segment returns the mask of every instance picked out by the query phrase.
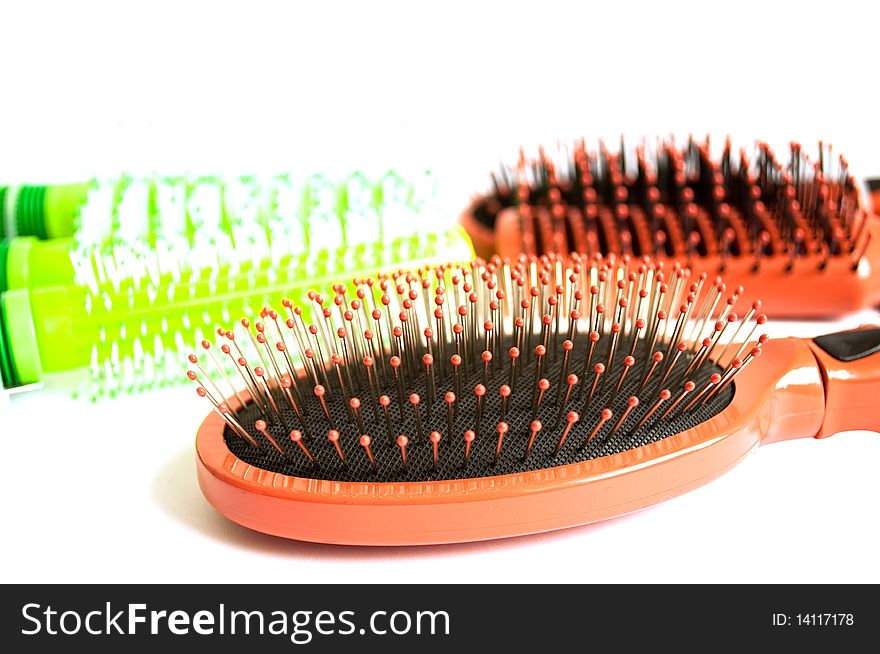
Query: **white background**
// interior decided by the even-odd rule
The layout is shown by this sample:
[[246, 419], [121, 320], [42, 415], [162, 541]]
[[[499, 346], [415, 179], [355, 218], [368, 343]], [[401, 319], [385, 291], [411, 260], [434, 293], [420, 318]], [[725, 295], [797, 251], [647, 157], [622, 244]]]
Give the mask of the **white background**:
[[[119, 172], [241, 172], [429, 166], [441, 175], [450, 196], [481, 189], [497, 159], [510, 157], [517, 146], [560, 138], [709, 132], [718, 140], [728, 133], [743, 144], [760, 137], [780, 146], [795, 138], [809, 146], [822, 137], [847, 155], [857, 176], [880, 175], [880, 134], [876, 127], [878, 13], [867, 3], [679, 3], [605, 3], [597, 7], [541, 2], [401, 4], [292, 5], [139, 2], [114, 4], [14, 2], [0, 10], [0, 182], [63, 181]], [[3, 472], [0, 476], [0, 581], [42, 581], [401, 581], [880, 581], [880, 559], [877, 555], [880, 437], [866, 432], [768, 446], [717, 482], [653, 509], [602, 524], [534, 537], [448, 547], [374, 549], [301, 544], [254, 533], [222, 519], [202, 498], [195, 481], [193, 439], [206, 408], [188, 388], [94, 405], [52, 388], [17, 397], [0, 421]], [[873, 311], [830, 324], [776, 323], [775, 334], [811, 335], [880, 319]]]

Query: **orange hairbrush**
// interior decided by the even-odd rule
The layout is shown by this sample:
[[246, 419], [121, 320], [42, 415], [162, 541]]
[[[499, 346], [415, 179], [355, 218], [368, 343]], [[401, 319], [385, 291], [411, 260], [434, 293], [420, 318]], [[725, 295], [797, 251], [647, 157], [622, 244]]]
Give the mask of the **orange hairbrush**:
[[758, 142], [753, 161], [744, 150], [734, 153], [728, 140], [719, 159], [712, 159], [708, 143], [697, 144], [692, 138], [682, 149], [670, 141], [661, 142], [649, 152], [645, 146], [611, 152], [603, 145], [589, 152], [582, 141], [551, 156], [542, 148], [534, 161], [525, 158], [493, 175], [492, 191], [475, 199], [460, 220], [471, 235], [478, 254], [510, 256], [574, 251], [642, 255], [686, 261], [693, 271], [724, 275], [729, 284], [750, 286], [775, 316], [827, 317], [880, 304], [880, 220], [866, 212], [845, 158], [832, 158], [831, 149], [819, 144], [820, 159], [812, 164], [798, 144], [792, 144], [788, 161], [782, 164], [768, 145]]
[[[204, 355], [191, 355], [189, 376], [215, 408], [199, 429], [196, 446], [199, 483], [208, 501], [229, 519], [256, 530], [289, 538], [328, 543], [378, 545], [450, 543], [528, 534], [589, 523], [635, 511], [704, 484], [732, 467], [760, 444], [800, 437], [823, 437], [845, 429], [880, 427], [880, 328], [816, 338], [766, 341], [760, 302], [744, 303], [740, 290], [682, 266], [646, 258], [552, 255], [423, 268], [335, 286], [331, 300], [313, 292], [304, 307], [282, 299], [280, 314], [267, 306], [253, 323], [244, 319], [238, 331], [218, 329], [219, 344], [203, 341]], [[220, 368], [208, 375], [201, 360]]]

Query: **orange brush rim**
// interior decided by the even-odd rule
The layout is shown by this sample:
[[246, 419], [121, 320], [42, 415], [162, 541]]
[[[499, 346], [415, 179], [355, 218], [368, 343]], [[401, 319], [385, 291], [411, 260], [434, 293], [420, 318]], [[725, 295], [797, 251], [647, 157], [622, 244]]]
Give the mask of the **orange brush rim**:
[[653, 443], [598, 459], [534, 471], [475, 479], [390, 483], [338, 482], [294, 477], [253, 467], [231, 454], [224, 441], [224, 421], [212, 412], [199, 428], [196, 445], [199, 483], [208, 501], [227, 518], [254, 530], [288, 538], [324, 543], [370, 545], [419, 545], [463, 542], [522, 535], [581, 525], [630, 513], [673, 497], [704, 484], [736, 465], [762, 442], [819, 434], [824, 414], [824, 394], [819, 369], [807, 344], [794, 338], [769, 343], [766, 355], [758, 359], [737, 379], [734, 398], [725, 409], [700, 425]]

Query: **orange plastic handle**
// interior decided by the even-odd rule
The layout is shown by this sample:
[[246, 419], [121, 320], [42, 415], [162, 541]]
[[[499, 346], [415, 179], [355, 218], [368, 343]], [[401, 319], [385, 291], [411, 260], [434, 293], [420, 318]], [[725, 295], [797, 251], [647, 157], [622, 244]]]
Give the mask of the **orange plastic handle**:
[[809, 345], [818, 362], [825, 389], [825, 416], [818, 437], [826, 437], [842, 431], [861, 429], [880, 431], [880, 327], [872, 326], [822, 337], [809, 341]]
[[[870, 194], [871, 206], [872, 212], [876, 215], [880, 215], [880, 188], [872, 189]], [[880, 183], [880, 181], [877, 182]]]

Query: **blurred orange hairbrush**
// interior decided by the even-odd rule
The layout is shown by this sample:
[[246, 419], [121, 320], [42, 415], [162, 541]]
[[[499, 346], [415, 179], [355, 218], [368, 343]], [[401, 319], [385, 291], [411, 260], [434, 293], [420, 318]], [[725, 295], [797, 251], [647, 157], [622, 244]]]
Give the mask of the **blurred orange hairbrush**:
[[820, 142], [817, 161], [810, 161], [799, 144], [791, 143], [786, 162], [780, 161], [767, 143], [756, 143], [752, 157], [743, 148], [736, 152], [726, 140], [719, 157], [713, 159], [708, 141], [699, 143], [690, 138], [682, 148], [669, 139], [628, 148], [624, 143], [613, 153], [601, 141], [595, 150], [588, 150], [583, 141], [551, 150], [541, 148], [533, 159], [522, 153], [515, 164], [502, 166], [493, 176], [490, 191], [476, 198], [460, 218], [481, 256], [580, 252], [625, 254], [686, 262], [693, 271], [724, 275], [729, 284], [742, 285], [761, 296], [768, 310], [778, 317], [830, 317], [880, 304], [880, 220], [868, 211], [846, 161]]

